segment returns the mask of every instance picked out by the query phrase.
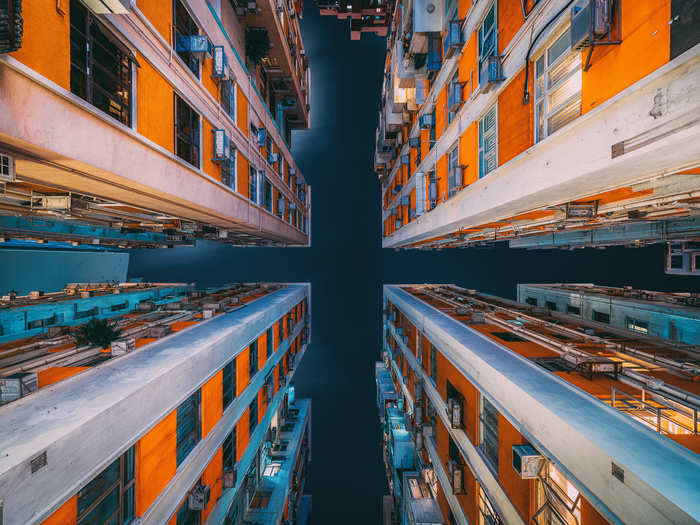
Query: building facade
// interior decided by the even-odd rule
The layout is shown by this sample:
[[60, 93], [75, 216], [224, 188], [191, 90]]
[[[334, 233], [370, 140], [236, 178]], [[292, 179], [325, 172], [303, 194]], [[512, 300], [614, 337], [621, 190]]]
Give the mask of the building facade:
[[392, 0], [385, 1], [381, 0], [353, 0], [349, 3], [338, 0], [316, 0], [321, 15], [334, 16], [340, 19], [348, 19], [350, 23], [351, 40], [360, 40], [363, 33], [372, 33], [378, 36], [386, 37], [394, 5]]
[[[578, 317], [449, 285], [388, 285], [384, 287], [383, 362], [377, 364], [378, 405], [383, 419], [391, 473], [393, 523], [410, 523], [409, 508], [433, 509], [429, 523], [512, 524], [697, 523], [700, 519], [696, 485], [700, 475], [699, 408], [700, 347], [606, 326]], [[393, 477], [399, 471], [404, 479]]]
[[[211, 523], [309, 523], [311, 496], [303, 496], [308, 465], [311, 458], [311, 401], [296, 398], [292, 379], [310, 338], [310, 286], [306, 284], [238, 284], [198, 291], [191, 285], [139, 283], [111, 284], [70, 284], [60, 293], [2, 297], [0, 359], [1, 426], [0, 431], [0, 515], [4, 524], [169, 523], [173, 525]], [[100, 336], [106, 329], [119, 331], [105, 342]]]
[[517, 300], [522, 303], [545, 308], [551, 312], [561, 312], [597, 323], [692, 345], [700, 342], [700, 297], [696, 294], [688, 292], [679, 293], [636, 290], [631, 287], [619, 288], [590, 284], [556, 283], [554, 284], [519, 284], [517, 288]]
[[182, 0], [164, 1], [39, 0], [13, 2], [13, 37], [4, 39], [0, 25], [0, 168], [0, 236], [134, 247], [191, 244], [195, 238], [215, 239], [239, 245], [307, 246], [309, 239], [311, 192], [290, 151], [292, 131], [309, 126], [310, 74], [299, 26], [301, 3], [283, 0], [241, 4], [225, 0], [210, 2]]
[[375, 166], [382, 186], [383, 247], [437, 249], [508, 241], [513, 248], [565, 248], [698, 241], [697, 201], [700, 188], [700, 127], [695, 116], [699, 110], [700, 54], [697, 30], [700, 14], [692, 2], [606, 0], [488, 1], [451, 0], [444, 4], [404, 0], [396, 5], [392, 19], [376, 142]]

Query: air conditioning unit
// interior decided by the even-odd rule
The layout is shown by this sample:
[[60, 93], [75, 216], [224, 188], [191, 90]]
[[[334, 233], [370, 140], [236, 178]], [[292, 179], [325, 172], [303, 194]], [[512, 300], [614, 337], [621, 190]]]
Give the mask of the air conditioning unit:
[[594, 202], [582, 203], [567, 203], [566, 208], [566, 218], [569, 219], [579, 220], [592, 219], [597, 216], [597, 209], [598, 201], [592, 201]]
[[427, 128], [433, 128], [435, 125], [435, 121], [434, 114], [430, 113], [431, 114], [425, 114], [420, 116], [419, 121], [419, 126], [424, 129]]
[[171, 325], [167, 325], [159, 325], [153, 326], [148, 329], [147, 334], [149, 338], [161, 338], [169, 335], [172, 331]]
[[496, 55], [485, 58], [481, 63], [479, 77], [479, 85], [482, 92], [487, 92], [496, 84], [504, 80], [502, 73], [502, 69], [501, 56]]
[[189, 510], [193, 510], [198, 511], [205, 510], [209, 502], [210, 496], [210, 489], [208, 485], [198, 484], [190, 493], [188, 499], [188, 506]]
[[512, 451], [513, 457], [512, 466], [522, 479], [536, 479], [542, 464], [545, 460], [544, 456], [539, 454], [531, 445], [527, 444], [525, 445], [512, 445]]
[[450, 58], [456, 54], [461, 48], [464, 43], [464, 39], [462, 29], [462, 20], [455, 20], [449, 22], [444, 42], [444, 55], [446, 59]]
[[224, 50], [224, 46], [213, 46], [213, 70], [212, 77], [219, 79], [228, 79], [229, 76], [228, 71], [228, 64], [227, 57]]
[[400, 156], [400, 161], [401, 165], [409, 165], [410, 161], [410, 155], [408, 154], [404, 154]]
[[58, 195], [52, 196], [48, 195], [41, 197], [40, 204], [41, 208], [52, 210], [71, 210], [71, 195]]
[[432, 202], [437, 200], [437, 181], [432, 179], [429, 183], [429, 198]]
[[269, 154], [268, 155], [268, 162], [271, 163], [278, 163], [280, 158], [279, 153], [271, 153]]
[[0, 180], [5, 181], [15, 181], [15, 164], [14, 157], [4, 153], [0, 153]]
[[578, 50], [590, 46], [595, 39], [602, 38], [610, 32], [611, 26], [610, 9], [612, 0], [578, 0], [571, 9], [571, 48]]
[[283, 197], [279, 197], [278, 200], [278, 210], [280, 213], [284, 213], [285, 209], [285, 201]]
[[212, 55], [212, 45], [207, 36], [205, 35], [178, 35], [176, 43], [176, 48], [177, 52], [187, 52], [199, 56]]
[[450, 460], [448, 464], [448, 471], [453, 494], [464, 494], [463, 477], [463, 466], [454, 461]]
[[135, 348], [135, 338], [128, 338], [130, 339], [125, 339], [113, 341], [110, 346], [111, 355], [116, 356], [123, 355], [132, 352]]
[[229, 159], [230, 155], [230, 141], [225, 129], [214, 129], [212, 130], [214, 137], [214, 152], [212, 161], [216, 163], [222, 163]]
[[410, 198], [409, 196], [405, 196], [401, 198], [401, 205], [404, 206], [409, 206], [410, 204]]
[[447, 407], [446, 411], [451, 425], [453, 429], [461, 428], [462, 424], [462, 404], [459, 400], [450, 398], [447, 403]]
[[152, 301], [147, 301], [149, 300], [145, 301], [140, 301], [137, 306], [137, 310], [140, 312], [150, 312], [154, 310], [155, 308], [155, 303]]
[[13, 374], [0, 378], [0, 404], [7, 403], [13, 401], [38, 390], [38, 378], [36, 372], [25, 372]]
[[413, 148], [420, 148], [421, 142], [421, 141], [420, 137], [410, 137], [409, 140], [409, 146]]
[[248, 1], [247, 4], [247, 8], [248, 12], [253, 13], [257, 13], [261, 11], [256, 1]]
[[[292, 176], [296, 176], [296, 169], [292, 167], [290, 167], [289, 170], [289, 175]], [[299, 184], [299, 180], [297, 180], [297, 184]]]
[[413, 33], [434, 33], [442, 31], [444, 27], [445, 11], [445, 2], [437, 0], [414, 0], [413, 5]]
[[226, 489], [235, 488], [237, 480], [237, 469], [235, 465], [233, 468], [225, 467], [223, 471], [223, 488]]
[[266, 143], [265, 128], [256, 128], [257, 140], [258, 146], [263, 147], [264, 147]]

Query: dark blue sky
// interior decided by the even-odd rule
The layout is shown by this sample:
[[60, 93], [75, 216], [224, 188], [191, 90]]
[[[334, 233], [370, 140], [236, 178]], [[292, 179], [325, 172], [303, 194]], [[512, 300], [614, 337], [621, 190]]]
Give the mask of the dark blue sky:
[[129, 275], [155, 281], [194, 281], [203, 286], [238, 281], [292, 281], [312, 283], [312, 344], [295, 378], [298, 396], [312, 398], [313, 436], [313, 459], [311, 470], [314, 522], [321, 524], [380, 524], [381, 497], [388, 490], [382, 461], [375, 395], [373, 363], [379, 358], [381, 341], [381, 287], [382, 283], [421, 282], [451, 282], [506, 297], [514, 297], [516, 282], [591, 282], [669, 290], [698, 289], [697, 281], [663, 274], [663, 248], [528, 252], [498, 248], [490, 250], [458, 249], [430, 252], [381, 250], [379, 183], [373, 170], [374, 137], [385, 51], [385, 39], [365, 35], [361, 41], [350, 41], [348, 22], [320, 16], [314, 3], [306, 1], [302, 30], [312, 72], [311, 130], [294, 133], [292, 146], [301, 170], [312, 187], [312, 247], [308, 249], [235, 248], [206, 242], [198, 243], [197, 247], [132, 252]]

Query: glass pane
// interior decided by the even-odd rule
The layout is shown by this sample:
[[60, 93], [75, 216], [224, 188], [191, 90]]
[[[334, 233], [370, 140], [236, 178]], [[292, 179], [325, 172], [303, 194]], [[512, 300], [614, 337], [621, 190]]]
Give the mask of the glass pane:
[[134, 467], [135, 459], [134, 461], [135, 454], [135, 450], [133, 446], [131, 446], [124, 455], [124, 477], [123, 482], [127, 483], [134, 478]]
[[547, 83], [548, 89], [554, 88], [558, 83], [562, 81], [570, 75], [577, 79], [577, 83], [580, 89], [581, 79], [581, 75], [580, 71], [581, 63], [580, 54], [576, 53], [564, 59], [556, 66], [550, 70], [547, 76]]
[[496, 125], [496, 105], [491, 110], [490, 109], [483, 119], [484, 123], [483, 132], [485, 133], [487, 132]]
[[[548, 65], [552, 64], [561, 56], [570, 49], [570, 27], [548, 48], [547, 53]], [[579, 55], [579, 53], [575, 52], [573, 54]]]
[[80, 515], [104, 494], [108, 491], [110, 487], [119, 481], [120, 473], [120, 461], [118, 458], [82, 489], [78, 493], [78, 515]]
[[548, 133], [550, 134], [577, 118], [581, 113], [581, 103], [580, 98], [576, 98], [548, 119]]
[[548, 99], [548, 106], [550, 111], [556, 111], [563, 103], [568, 103], [571, 98], [580, 99], [580, 77], [574, 76], [563, 83], [556, 89], [550, 92]]
[[540, 101], [535, 107], [535, 125], [536, 141], [538, 142], [544, 138], [544, 102]]
[[80, 525], [104, 524], [116, 511], [118, 515], [119, 505], [119, 487], [117, 486], [88, 514], [78, 521]]
[[123, 524], [126, 525], [132, 521], [134, 517], [134, 510], [135, 506], [134, 501], [134, 485], [129, 487], [124, 495], [123, 504]]

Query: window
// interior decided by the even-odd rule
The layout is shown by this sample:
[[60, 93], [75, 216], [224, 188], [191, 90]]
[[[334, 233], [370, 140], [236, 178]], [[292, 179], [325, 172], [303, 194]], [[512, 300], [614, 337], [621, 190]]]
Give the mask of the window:
[[177, 407], [177, 465], [180, 465], [201, 438], [200, 417], [201, 393], [199, 389]]
[[545, 51], [535, 62], [535, 141], [536, 143], [581, 115], [581, 87], [582, 83], [581, 60], [581, 51], [570, 49], [570, 28], [567, 28]]
[[536, 481], [536, 505], [538, 509], [533, 516], [533, 522], [539, 525], [565, 525], [569, 523], [581, 523], [581, 500], [579, 490], [549, 461], [544, 468], [543, 478]]
[[479, 178], [481, 178], [497, 168], [497, 148], [498, 144], [497, 131], [497, 105], [496, 104], [479, 120], [478, 129]]
[[557, 311], [557, 306], [555, 302], [550, 301], [546, 301], [545, 304], [547, 309], [551, 311]]
[[495, 470], [498, 471], [498, 411], [481, 393], [479, 396], [480, 405], [479, 416], [479, 446]]
[[455, 145], [452, 150], [449, 151], [448, 156], [448, 185], [449, 197], [461, 189], [463, 181], [461, 179], [461, 170], [457, 174], [459, 165], [459, 146]]
[[437, 370], [436, 361], [436, 350], [435, 346], [431, 344], [430, 347], [430, 376], [434, 383], [436, 381], [437, 375], [436, 368]]
[[571, 305], [567, 305], [567, 313], [575, 314], [576, 315], [580, 315], [580, 307], [575, 306]]
[[78, 525], [94, 524], [115, 524], [124, 525], [132, 522], [134, 518], [134, 508], [135, 460], [134, 447], [130, 447], [121, 457], [117, 459], [78, 492], [77, 499]]
[[284, 322], [284, 317], [280, 319], [278, 323], [278, 337], [280, 342], [284, 340], [283, 326]]
[[199, 153], [200, 135], [199, 116], [196, 111], [176, 94], [175, 95], [175, 152], [177, 156], [194, 166], [199, 168]]
[[[462, 87], [459, 83], [459, 69], [457, 69], [448, 84], [448, 109], [453, 106], [453, 103], [461, 102], [462, 98]], [[448, 125], [452, 123], [456, 114], [456, 111], [448, 110]], [[455, 97], [459, 96], [459, 100]]]
[[224, 471], [231, 471], [235, 468], [237, 454], [236, 445], [236, 426], [234, 426], [231, 432], [226, 437], [222, 446], [223, 462], [223, 467]]
[[236, 397], [236, 363], [234, 359], [224, 366], [223, 371], [223, 409], [226, 409]]
[[249, 198], [252, 203], [258, 204], [259, 200], [258, 193], [258, 174], [256, 169], [252, 166], [250, 166], [249, 171]]
[[479, 488], [479, 514], [478, 525], [501, 525], [501, 519], [495, 511], [487, 495], [480, 485]]
[[264, 207], [268, 212], [272, 213], [273, 207], [273, 190], [272, 185], [266, 176], [264, 179], [264, 193], [263, 191], [264, 199]]
[[132, 55], [110, 32], [99, 23], [89, 10], [76, 0], [71, 0], [70, 5], [70, 84], [71, 92], [127, 126], [131, 126], [132, 72]]
[[463, 464], [462, 456], [457, 445], [453, 439], [451, 435], [448, 435], [449, 439], [449, 456], [450, 460], [455, 462], [458, 464]]
[[481, 75], [481, 65], [486, 59], [497, 54], [497, 28], [496, 3], [494, 2], [487, 13], [478, 31], [479, 59], [479, 75]]
[[258, 421], [258, 401], [257, 396], [253, 400], [249, 406], [249, 436], [253, 436], [252, 435], [257, 425]]
[[648, 333], [648, 323], [643, 321], [638, 320], [631, 318], [627, 318], [627, 329], [633, 331], [641, 333]]
[[174, 27], [175, 33], [176, 51], [179, 57], [184, 61], [187, 66], [195, 75], [199, 76], [199, 58], [188, 51], [179, 50], [179, 44], [185, 36], [199, 35], [199, 29], [187, 10], [183, 4], [179, 0], [175, 0], [174, 7]]
[[266, 333], [266, 346], [267, 358], [269, 358], [272, 354], [274, 350], [273, 347], [273, 332], [272, 328], [269, 328]]
[[235, 147], [231, 144], [230, 149], [229, 157], [222, 165], [222, 183], [234, 190], [237, 191], [237, 152]]
[[201, 525], [201, 511], [195, 510], [190, 510], [188, 503], [188, 497], [186, 497], [184, 501], [178, 510], [176, 518], [176, 525]]
[[222, 80], [220, 83], [220, 98], [222, 109], [230, 116], [232, 120], [236, 121], [236, 94], [235, 84], [229, 80]]
[[255, 340], [251, 343], [250, 347], [249, 358], [250, 356], [249, 367], [249, 374], [251, 378], [258, 370], [258, 342], [259, 341]]
[[538, 304], [537, 298], [535, 297], [527, 297], [525, 301], [526, 303], [527, 304], [533, 306], [537, 306]]
[[609, 324], [610, 322], [610, 314], [593, 310], [593, 320], [599, 322]]

